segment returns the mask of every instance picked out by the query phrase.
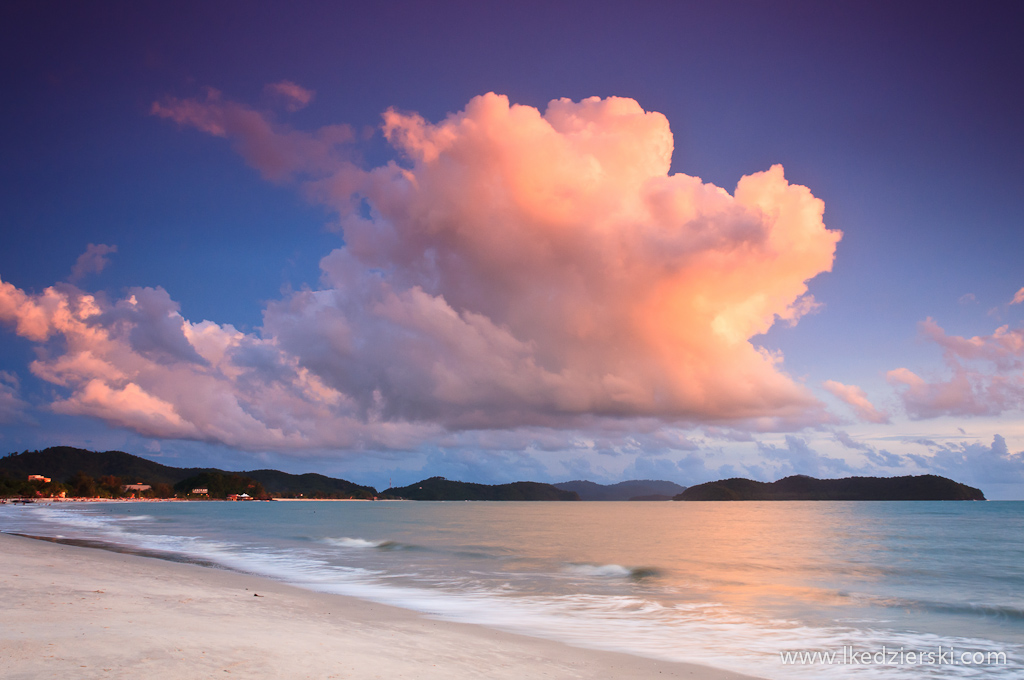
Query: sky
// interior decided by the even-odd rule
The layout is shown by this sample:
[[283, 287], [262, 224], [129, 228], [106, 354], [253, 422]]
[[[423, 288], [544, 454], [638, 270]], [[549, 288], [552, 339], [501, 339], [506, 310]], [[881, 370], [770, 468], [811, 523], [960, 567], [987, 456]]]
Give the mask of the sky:
[[12, 2], [0, 10], [3, 102], [0, 113], [0, 453], [62, 445], [123, 450], [170, 465], [322, 472], [382, 488], [437, 475], [474, 482], [665, 479], [688, 485], [728, 477], [940, 474], [980, 488], [994, 499], [1024, 499], [1024, 236], [1019, 189], [1024, 179], [1024, 49], [1020, 3], [744, 2], [364, 3], [140, 2]]

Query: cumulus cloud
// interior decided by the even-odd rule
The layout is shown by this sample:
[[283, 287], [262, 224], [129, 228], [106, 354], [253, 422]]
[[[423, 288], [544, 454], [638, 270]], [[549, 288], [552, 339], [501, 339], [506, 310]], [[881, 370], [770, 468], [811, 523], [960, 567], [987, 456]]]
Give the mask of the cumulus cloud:
[[823, 384], [826, 390], [849, 405], [860, 419], [866, 422], [879, 424], [890, 422], [889, 415], [885, 412], [878, 409], [868, 400], [865, 391], [860, 387], [853, 385], [848, 385], [832, 380], [827, 380]]
[[1014, 296], [1010, 303], [1011, 305], [1024, 303], [1024, 287], [1023, 287], [1017, 291]]
[[898, 368], [887, 373], [887, 379], [898, 391], [909, 416], [919, 419], [950, 415], [969, 416], [998, 415], [1007, 411], [1020, 409], [1024, 404], [1024, 329], [1011, 329], [1006, 325], [999, 327], [992, 335], [970, 337], [950, 336], [930, 318], [919, 325], [922, 336], [942, 348], [945, 363], [950, 376], [946, 379], [927, 380], [906, 368]]
[[405, 448], [438, 433], [433, 424], [383, 423], [357, 411], [351, 399], [331, 388], [292, 357], [278, 349], [274, 340], [243, 333], [230, 326], [208, 322], [192, 323], [181, 316], [176, 305], [162, 289], [133, 288], [125, 298], [111, 303], [69, 285], [48, 288], [38, 295], [27, 294], [8, 283], [0, 281], [0, 322], [10, 323], [18, 334], [40, 344], [40, 357], [29, 366], [35, 376], [66, 389], [68, 395], [51, 403], [57, 413], [91, 416], [149, 437], [206, 440], [246, 449], [363, 448]]
[[117, 252], [117, 247], [112, 245], [89, 243], [87, 247], [86, 251], [78, 257], [75, 264], [72, 268], [70, 279], [73, 283], [79, 281], [87, 275], [94, 273], [100, 273], [109, 263], [109, 259], [105, 256]]
[[1012, 484], [1024, 482], [1024, 452], [1010, 453], [1004, 437], [996, 433], [991, 445], [976, 443], [931, 444], [934, 448], [931, 454], [925, 456], [914, 454], [908, 455], [921, 467], [969, 484]]
[[298, 181], [307, 196], [337, 210], [346, 244], [321, 260], [322, 284], [269, 303], [259, 333], [245, 334], [227, 325], [186, 320], [163, 289], [135, 289], [111, 304], [68, 285], [31, 295], [0, 281], [0, 317], [24, 337], [47, 346], [32, 372], [71, 392], [52, 406], [61, 412], [91, 415], [150, 436], [193, 438], [252, 448], [393, 445], [450, 430], [574, 426], [604, 419], [637, 419], [749, 429], [793, 428], [829, 420], [821, 402], [782, 370], [782, 359], [753, 341], [777, 322], [794, 323], [818, 306], [806, 289], [808, 280], [831, 269], [840, 233], [824, 227], [822, 202], [805, 187], [787, 182], [781, 165], [741, 178], [733, 194], [690, 175], [669, 173], [674, 141], [666, 118], [624, 98], [552, 101], [544, 112], [489, 93], [437, 123], [391, 109], [384, 114], [383, 133], [402, 159], [366, 171], [347, 161], [348, 126], [298, 132], [211, 89], [203, 99], [169, 99], [153, 104], [152, 113], [233, 141], [240, 153], [269, 179]]
[[[376, 351], [391, 357], [419, 355], [416, 361], [386, 376], [361, 374], [383, 389], [390, 408], [413, 417], [452, 419], [460, 426], [546, 421], [561, 414], [650, 415], [704, 420], [754, 418], [820, 419], [820, 403], [780, 371], [780, 360], [749, 342], [779, 319], [794, 321], [813, 308], [805, 281], [830, 267], [839, 233], [826, 230], [821, 220], [823, 206], [806, 188], [788, 184], [780, 166], [741, 179], [734, 196], [688, 175], [668, 175], [673, 142], [666, 118], [626, 99], [553, 100], [545, 113], [492, 94], [476, 98], [462, 111], [434, 125], [415, 115], [388, 111], [384, 118], [384, 135], [406, 156], [409, 166], [393, 164], [366, 173], [357, 189], [373, 208], [371, 216], [346, 215], [342, 222], [348, 247], [324, 259], [325, 279], [332, 291], [268, 309], [268, 325], [303, 327], [302, 344], [321, 334], [315, 321], [346, 307], [344, 318], [364, 317], [349, 328], [373, 336]], [[352, 385], [356, 371], [332, 372], [351, 391], [367, 394], [369, 385]], [[300, 356], [308, 350], [289, 340], [284, 344]]]
[[308, 106], [313, 99], [315, 95], [314, 91], [302, 87], [293, 82], [286, 80], [267, 85], [264, 89], [266, 93], [283, 102], [285, 107], [288, 111], [293, 112], [300, 110]]

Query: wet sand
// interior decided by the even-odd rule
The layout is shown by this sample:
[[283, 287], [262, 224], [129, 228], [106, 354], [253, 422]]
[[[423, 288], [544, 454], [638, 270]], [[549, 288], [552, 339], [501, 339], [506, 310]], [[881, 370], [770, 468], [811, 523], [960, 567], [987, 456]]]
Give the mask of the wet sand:
[[391, 678], [464, 680], [546, 678], [614, 679], [685, 678], [692, 680], [741, 680], [744, 676], [702, 666], [656, 661], [618, 653], [588, 650], [477, 626], [434, 620], [409, 611], [337, 595], [311, 592], [258, 577], [225, 570], [0, 534], [0, 676], [9, 680], [48, 678], [222, 678], [237, 674], [252, 678]]

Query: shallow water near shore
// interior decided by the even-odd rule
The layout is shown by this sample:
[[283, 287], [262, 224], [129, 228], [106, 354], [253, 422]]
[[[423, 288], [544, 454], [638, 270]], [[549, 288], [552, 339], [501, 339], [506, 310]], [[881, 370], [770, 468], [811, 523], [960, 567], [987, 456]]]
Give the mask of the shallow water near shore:
[[[349, 595], [419, 611], [432, 616], [659, 659], [700, 663], [769, 678], [1021, 678], [1024, 670], [1024, 502], [537, 503], [315, 502], [295, 503], [113, 503], [0, 506], [0, 531], [98, 544], [253, 573], [314, 590]], [[828, 656], [802, 659], [784, 653], [823, 652]]]

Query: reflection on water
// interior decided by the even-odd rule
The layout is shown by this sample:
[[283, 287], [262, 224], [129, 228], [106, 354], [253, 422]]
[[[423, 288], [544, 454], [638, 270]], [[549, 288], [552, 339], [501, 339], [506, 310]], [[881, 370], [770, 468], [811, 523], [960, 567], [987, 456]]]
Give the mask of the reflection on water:
[[[1021, 649], [1024, 636], [1024, 503], [856, 503], [828, 502], [663, 503], [225, 503], [113, 504], [0, 509], [0, 530], [92, 540], [200, 559], [325, 591], [359, 596], [450, 618], [659, 658], [696, 661], [770, 678], [1024, 677]], [[980, 669], [963, 667], [781, 666], [780, 650], [897, 647], [929, 649], [941, 644], [1011, 652], [1008, 665]]]

